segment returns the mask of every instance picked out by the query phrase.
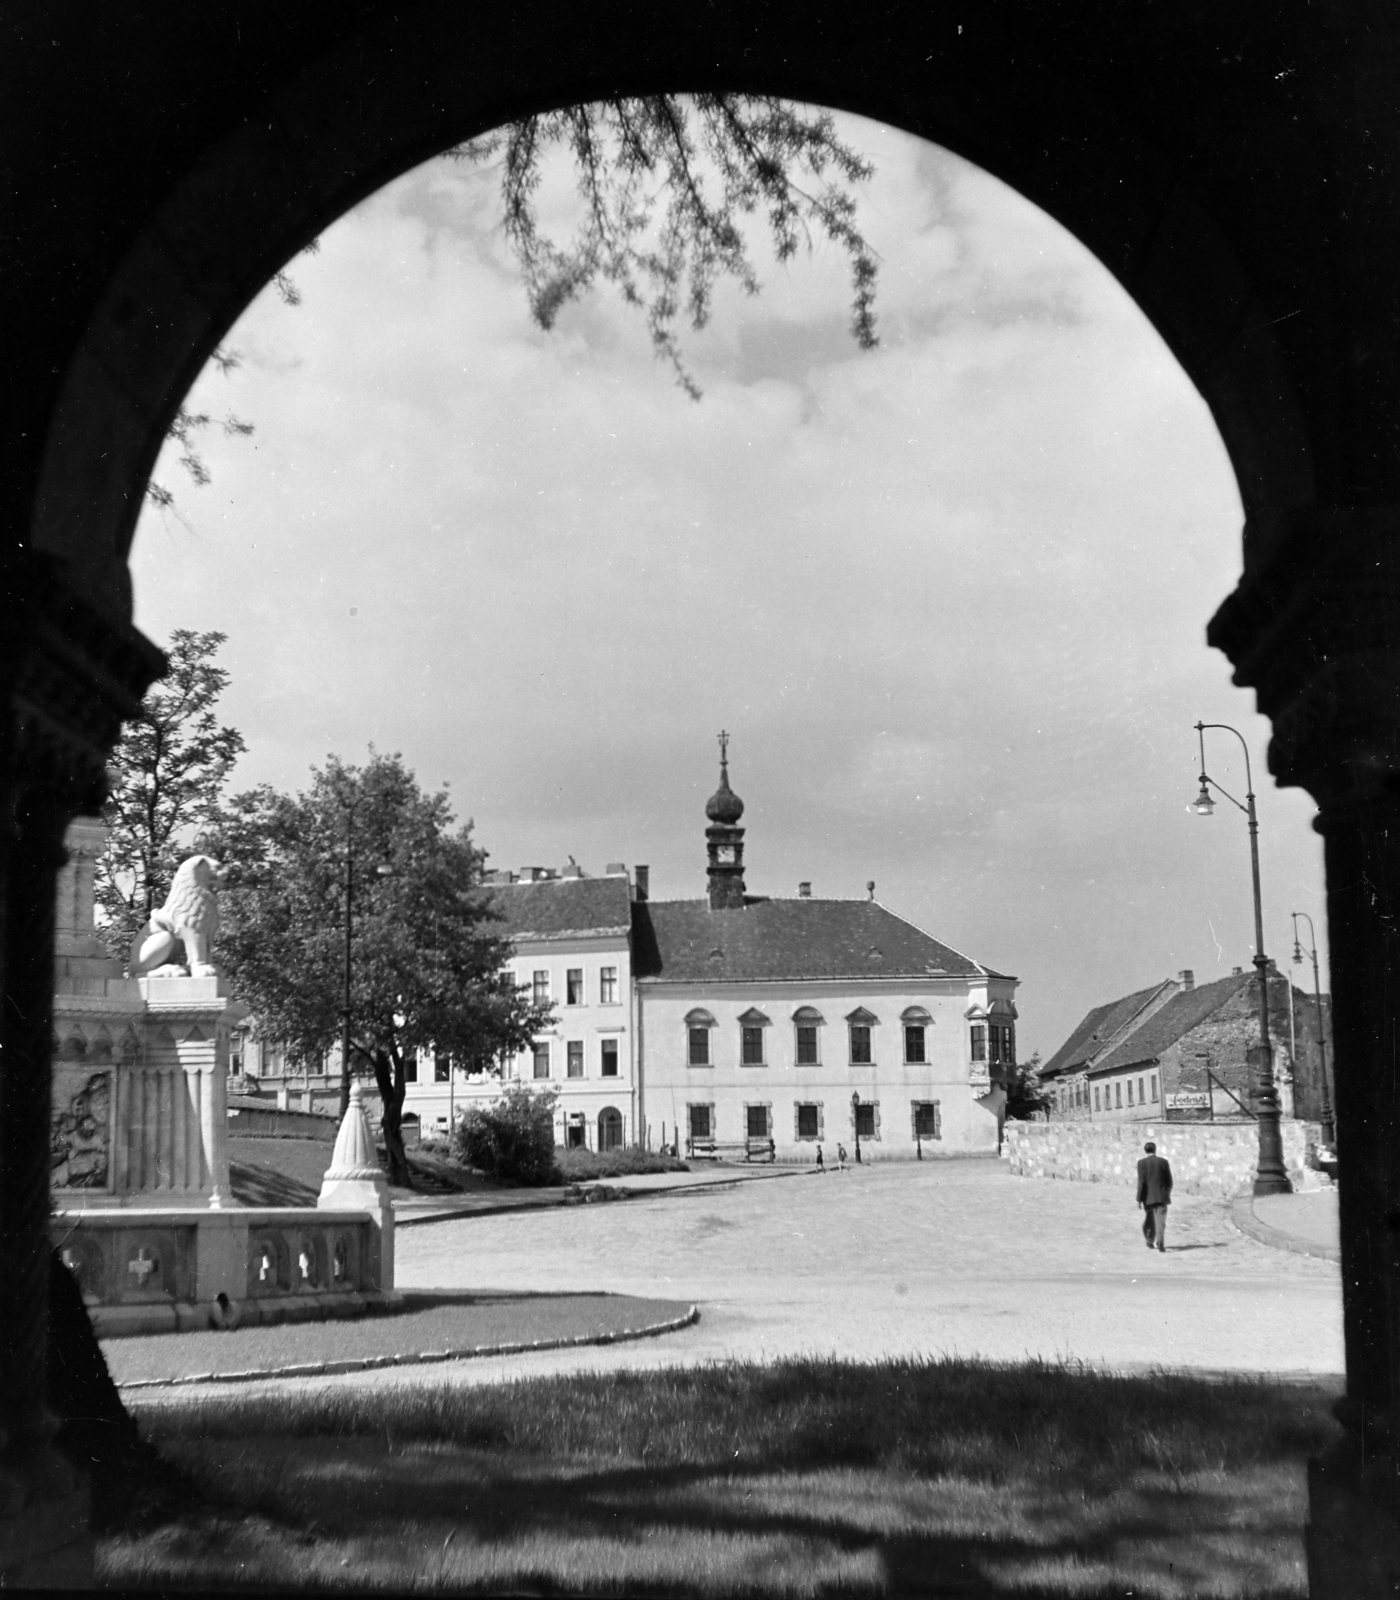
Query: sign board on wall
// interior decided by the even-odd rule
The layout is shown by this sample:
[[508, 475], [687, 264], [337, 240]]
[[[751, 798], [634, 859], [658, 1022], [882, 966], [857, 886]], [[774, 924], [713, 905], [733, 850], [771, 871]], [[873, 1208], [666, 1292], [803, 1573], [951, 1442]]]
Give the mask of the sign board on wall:
[[1172, 1109], [1208, 1109], [1211, 1104], [1211, 1095], [1204, 1091], [1173, 1091], [1166, 1096], [1168, 1107]]

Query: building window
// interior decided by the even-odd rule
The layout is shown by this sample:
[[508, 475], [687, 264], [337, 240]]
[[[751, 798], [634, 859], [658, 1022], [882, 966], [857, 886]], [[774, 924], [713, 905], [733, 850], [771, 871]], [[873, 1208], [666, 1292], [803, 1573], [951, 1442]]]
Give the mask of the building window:
[[433, 1059], [433, 1067], [434, 1083], [444, 1083], [450, 1081], [451, 1069], [450, 1059], [446, 1054], [435, 1053]]
[[600, 993], [599, 998], [600, 1004], [610, 1005], [618, 1003], [618, 969], [614, 966], [605, 966], [600, 969]]
[[687, 1106], [689, 1136], [691, 1140], [708, 1140], [714, 1137], [713, 1107], [708, 1104], [691, 1104]]
[[416, 1084], [418, 1080], [418, 1063], [416, 1053], [410, 1052], [404, 1056], [404, 1078], [405, 1084]]
[[796, 1034], [796, 1064], [801, 1065], [819, 1065], [819, 1032], [823, 1019], [813, 1007], [801, 1007], [793, 1014]]
[[879, 1019], [862, 1007], [847, 1016], [849, 1034], [850, 1062], [854, 1065], [873, 1065], [873, 1027]]
[[821, 1109], [818, 1103], [800, 1103], [795, 1106], [796, 1116], [795, 1130], [797, 1140], [815, 1140], [821, 1137]]
[[941, 1140], [941, 1109], [939, 1101], [913, 1103], [913, 1130], [916, 1140]]
[[747, 1105], [745, 1109], [746, 1113], [746, 1131], [748, 1139], [767, 1139], [771, 1137], [770, 1107], [766, 1105]]
[[567, 1044], [567, 1064], [566, 1069], [568, 1078], [582, 1078], [584, 1074], [584, 1047], [582, 1041], [570, 1040]]
[[1134, 1105], [1133, 1095], [1133, 1086], [1132, 1081], [1130, 1078], [1127, 1082], [1127, 1104], [1130, 1109]]
[[987, 1029], [985, 1024], [973, 1024], [971, 1028], [971, 1061], [976, 1062], [983, 1062], [987, 1060]]
[[1120, 1081], [1114, 1084], [1115, 1104], [1115, 1108], [1122, 1109], [1122, 1082]]
[[989, 1027], [990, 1061], [994, 1064], [1014, 1064], [1014, 1030], [1011, 1024], [992, 1023]]
[[710, 1047], [710, 1035], [716, 1021], [707, 1011], [696, 1009], [688, 1013], [685, 1019], [687, 1034], [687, 1059], [690, 1067], [713, 1065]]
[[1093, 1090], [1093, 1108], [1096, 1113], [1101, 1109], [1100, 1104], [1100, 1089], [1096, 1085]]
[[1138, 1098], [1140, 1104], [1146, 1104], [1146, 1096], [1144, 1090], [1144, 1079], [1139, 1076], [1138, 1083]]
[[855, 1105], [855, 1133], [862, 1138], [872, 1139], [876, 1137], [876, 1103], [863, 1101]]
[[601, 1077], [619, 1077], [619, 1057], [618, 1042], [614, 1039], [603, 1039], [601, 1043]]
[[566, 969], [566, 1005], [577, 1006], [584, 1004], [584, 976], [583, 969]]
[[910, 1064], [928, 1064], [926, 1030], [933, 1020], [923, 1007], [909, 1007], [901, 1015], [904, 1039], [904, 1061]]
[[741, 1030], [742, 1065], [747, 1066], [761, 1066], [765, 1064], [764, 1038], [765, 1030], [760, 1026], [746, 1025]]
[[550, 1075], [550, 1046], [548, 1041], [536, 1043], [533, 1048], [533, 1075], [535, 1079], [548, 1079]]
[[1158, 1082], [1157, 1073], [1150, 1074], [1151, 1098], [1154, 1104], [1158, 1103], [1159, 1096], [1158, 1089]]
[[540, 969], [532, 972], [532, 1000], [535, 1005], [543, 1005], [548, 1003], [550, 998], [550, 988], [549, 973], [547, 969]]

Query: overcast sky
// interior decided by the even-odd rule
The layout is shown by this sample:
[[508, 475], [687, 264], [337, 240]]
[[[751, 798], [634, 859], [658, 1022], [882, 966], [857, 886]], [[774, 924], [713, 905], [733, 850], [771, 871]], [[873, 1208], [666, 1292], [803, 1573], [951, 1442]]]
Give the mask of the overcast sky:
[[[1053, 1051], [1088, 1007], [1192, 967], [1200, 983], [1248, 965], [1253, 953], [1247, 828], [1227, 803], [1208, 821], [1187, 814], [1198, 767], [1195, 720], [1233, 723], [1249, 742], [1259, 796], [1267, 951], [1289, 966], [1292, 909], [1322, 917], [1321, 852], [1306, 794], [1275, 789], [1265, 767], [1268, 726], [1204, 640], [1205, 622], [1239, 577], [1241, 508], [1229, 463], [1206, 406], [1128, 296], [1074, 238], [999, 182], [931, 145], [846, 116], [842, 131], [877, 164], [861, 220], [880, 257], [878, 352], [850, 340], [844, 259], [828, 248], [781, 269], [760, 255], [761, 296], [721, 292], [709, 330], [682, 341], [704, 398], [693, 402], [653, 356], [641, 318], [604, 289], [538, 331], [500, 233], [493, 173], [440, 161], [409, 175], [346, 216], [291, 268], [303, 305], [264, 292], [228, 338], [243, 366], [200, 378], [190, 407], [252, 420], [252, 439], [207, 437], [212, 485], [193, 489], [168, 450], [156, 474], [178, 496], [175, 513], [146, 509], [133, 550], [138, 622], [159, 643], [177, 626], [227, 632], [225, 715], [248, 739], [234, 784], [300, 788], [328, 752], [400, 751], [427, 788], [444, 783], [496, 865], [650, 863], [656, 899], [704, 893], [704, 802], [717, 783], [717, 730], [731, 731], [731, 781], [746, 803], [748, 889], [757, 894], [861, 897], [872, 878], [881, 902], [976, 959], [1020, 977], [1021, 1053]], [[1245, 788], [1238, 742], [1210, 734], [1208, 766], [1238, 796]], [[563, 216], [559, 186], [546, 189], [547, 214]]]

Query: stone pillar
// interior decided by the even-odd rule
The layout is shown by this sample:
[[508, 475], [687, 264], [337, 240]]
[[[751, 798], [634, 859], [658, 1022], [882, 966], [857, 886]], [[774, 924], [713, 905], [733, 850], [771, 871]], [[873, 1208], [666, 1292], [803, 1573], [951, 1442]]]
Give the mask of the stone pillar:
[[14, 548], [0, 560], [0, 940], [4, 1002], [0, 1010], [0, 1314], [0, 1581], [13, 1585], [77, 1580], [90, 1571], [85, 1486], [52, 1447], [56, 1424], [46, 1404], [48, 1275], [49, 1145], [56, 891], [65, 829], [73, 815], [98, 811], [104, 799], [104, 765], [124, 718], [136, 712], [141, 694], [163, 666], [163, 656], [128, 625], [105, 618], [67, 589], [58, 561]]
[[1341, 1447], [1312, 1465], [1308, 1571], [1314, 1600], [1393, 1593], [1400, 1584], [1400, 644], [1400, 507], [1309, 509], [1292, 514], [1267, 563], [1259, 560], [1213, 619], [1207, 638], [1233, 660], [1236, 683], [1257, 688], [1259, 708], [1274, 721], [1269, 767], [1282, 783], [1303, 785], [1316, 798], [1325, 845], [1335, 1044], [1335, 1089], [1347, 1392], [1337, 1411], [1347, 1433]]
[[394, 1285], [394, 1218], [387, 1179], [378, 1162], [363, 1105], [363, 1088], [358, 1082], [351, 1082], [349, 1107], [339, 1129], [331, 1164], [324, 1176], [317, 1208], [369, 1211], [374, 1223], [370, 1275], [375, 1287], [386, 1292]]

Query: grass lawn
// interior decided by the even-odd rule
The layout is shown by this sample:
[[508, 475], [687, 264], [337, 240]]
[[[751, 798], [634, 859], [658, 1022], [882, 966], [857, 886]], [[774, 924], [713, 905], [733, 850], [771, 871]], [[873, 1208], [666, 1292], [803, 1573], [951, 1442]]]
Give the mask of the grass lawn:
[[559, 1182], [571, 1183], [636, 1174], [650, 1174], [688, 1171], [689, 1167], [684, 1160], [635, 1148], [621, 1148], [606, 1152], [555, 1146], [555, 1167]]
[[546, 1379], [488, 1387], [346, 1388], [290, 1396], [202, 1397], [147, 1412], [142, 1427], [184, 1482], [136, 1527], [107, 1532], [99, 1543], [99, 1582], [129, 1587], [343, 1586], [545, 1593], [805, 1596], [831, 1593], [1177, 1597], [1304, 1596], [1305, 1459], [1336, 1436], [1326, 1391], [1263, 1381], [1110, 1376], [1042, 1363], [1004, 1367], [965, 1361], [856, 1365], [794, 1361]]

